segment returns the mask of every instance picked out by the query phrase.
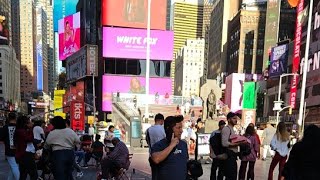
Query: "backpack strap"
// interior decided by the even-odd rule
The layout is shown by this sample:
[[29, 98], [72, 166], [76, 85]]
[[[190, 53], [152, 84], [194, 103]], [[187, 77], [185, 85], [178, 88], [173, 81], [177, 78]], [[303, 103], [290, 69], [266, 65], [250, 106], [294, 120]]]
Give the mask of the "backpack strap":
[[[146, 132], [146, 141], [149, 146], [151, 145], [150, 142], [150, 140], [149, 127]], [[151, 148], [151, 147], [150, 146], [150, 148]]]

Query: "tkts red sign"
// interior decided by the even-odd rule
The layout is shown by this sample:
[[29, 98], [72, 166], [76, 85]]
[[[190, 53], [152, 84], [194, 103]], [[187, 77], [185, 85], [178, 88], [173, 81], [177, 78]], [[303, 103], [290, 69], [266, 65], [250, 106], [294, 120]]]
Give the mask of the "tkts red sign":
[[84, 130], [84, 118], [85, 114], [84, 103], [83, 101], [81, 102], [71, 102], [70, 111], [71, 124], [71, 128], [74, 130]]

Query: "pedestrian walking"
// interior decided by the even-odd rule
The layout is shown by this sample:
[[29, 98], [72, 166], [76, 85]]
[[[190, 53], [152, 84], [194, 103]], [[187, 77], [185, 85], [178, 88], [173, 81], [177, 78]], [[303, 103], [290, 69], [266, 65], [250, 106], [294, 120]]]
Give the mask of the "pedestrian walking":
[[[223, 147], [222, 146], [221, 135], [221, 131], [225, 126], [225, 122], [226, 121], [220, 120], [218, 124], [219, 125], [219, 129], [216, 130], [211, 133], [209, 143], [210, 141], [210, 156], [212, 159], [212, 164], [211, 169], [210, 180], [214, 180], [218, 179], [219, 180], [223, 180], [224, 176], [223, 168], [224, 164], [224, 160], [226, 159], [226, 155]], [[218, 173], [217, 175], [217, 171], [218, 169]]]
[[92, 124], [90, 124], [90, 126], [88, 130], [88, 134], [91, 138], [92, 142], [94, 140], [94, 136], [95, 132], [94, 133], [95, 130]]
[[27, 175], [29, 175], [31, 180], [37, 180], [38, 176], [37, 169], [35, 161], [35, 154], [36, 150], [34, 145], [33, 124], [30, 119], [26, 116], [21, 116], [17, 118], [17, 123], [14, 140], [16, 145], [16, 160], [19, 165], [20, 176], [20, 180], [25, 180], [27, 179]]
[[154, 144], [151, 149], [151, 157], [152, 161], [156, 164], [157, 174], [156, 178], [159, 180], [171, 179], [184, 180], [187, 178], [187, 162], [189, 158], [187, 146], [186, 142], [181, 140], [181, 136], [183, 131], [182, 126], [183, 116], [168, 116], [164, 122], [164, 127], [166, 135], [166, 138], [163, 139]]
[[275, 152], [275, 156], [274, 156], [270, 165], [268, 176], [268, 180], [272, 180], [273, 178], [273, 172], [278, 163], [279, 163], [279, 171], [278, 180], [282, 179], [281, 178], [281, 174], [283, 170], [285, 163], [287, 159], [287, 156], [289, 152], [290, 142], [289, 144], [290, 135], [286, 128], [286, 126], [284, 122], [280, 122], [277, 127], [277, 129], [276, 133], [273, 137], [270, 145], [273, 151], [274, 150]]
[[163, 125], [164, 123], [164, 117], [162, 114], [158, 113], [155, 117], [155, 124], [146, 130], [146, 140], [148, 144], [149, 148], [150, 157], [149, 158], [150, 168], [151, 166], [152, 179], [155, 180], [156, 178], [156, 167], [152, 160], [151, 159], [151, 149], [154, 144], [161, 140], [165, 138], [166, 136]]
[[80, 140], [76, 133], [70, 128], [66, 128], [66, 124], [64, 119], [60, 116], [53, 117], [52, 123], [54, 127], [54, 130], [50, 132], [45, 143], [45, 149], [51, 149], [52, 151], [53, 175], [56, 180], [73, 180], [72, 174], [74, 161], [75, 161], [74, 152], [75, 145], [80, 143]]
[[230, 139], [231, 136], [235, 135], [235, 133], [234, 128], [237, 123], [239, 116], [238, 114], [231, 112], [230, 111], [227, 115], [228, 125], [223, 128], [221, 132], [222, 144], [222, 146], [226, 148], [226, 152], [228, 156], [229, 157], [225, 160], [224, 169], [226, 180], [236, 180], [237, 178], [237, 163], [238, 147], [243, 144], [247, 143], [246, 141], [236, 142], [231, 142]]
[[263, 152], [262, 159], [264, 161], [266, 160], [268, 151], [269, 151], [269, 152], [272, 158], [274, 156], [275, 152], [271, 149], [270, 144], [273, 137], [276, 132], [276, 129], [272, 126], [270, 122], [268, 122], [267, 125], [267, 127], [263, 130], [262, 139]]
[[16, 114], [14, 113], [9, 113], [8, 116], [7, 123], [1, 130], [0, 137], [0, 141], [4, 141], [5, 149], [5, 157], [9, 165], [10, 169], [8, 173], [8, 180], [19, 180], [20, 176], [19, 168], [15, 158], [16, 150], [15, 144], [14, 141], [14, 136], [16, 128]]
[[[255, 135], [255, 130], [253, 126], [248, 126], [246, 129], [244, 137], [245, 136], [249, 141], [250, 139], [250, 147], [251, 151], [249, 155], [242, 157], [241, 158], [241, 163], [239, 173], [239, 180], [245, 180], [245, 179], [246, 171], [247, 173], [247, 180], [254, 180], [255, 175], [254, 174], [254, 169], [256, 160], [258, 157], [260, 147], [260, 143], [258, 141], [256, 136]], [[249, 163], [249, 166], [248, 171], [247, 171], [247, 167]]]

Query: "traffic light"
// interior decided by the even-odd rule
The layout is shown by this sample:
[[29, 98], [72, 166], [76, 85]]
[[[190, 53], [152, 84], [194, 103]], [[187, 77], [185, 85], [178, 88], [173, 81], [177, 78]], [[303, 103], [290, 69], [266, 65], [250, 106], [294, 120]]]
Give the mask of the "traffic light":
[[290, 107], [289, 110], [289, 115], [292, 115], [292, 107]]

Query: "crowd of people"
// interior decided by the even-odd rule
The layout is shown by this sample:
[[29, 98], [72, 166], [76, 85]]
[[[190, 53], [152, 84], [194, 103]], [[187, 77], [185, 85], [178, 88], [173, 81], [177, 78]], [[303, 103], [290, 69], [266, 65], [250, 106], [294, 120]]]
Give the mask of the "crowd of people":
[[[88, 133], [84, 135], [80, 135], [70, 128], [70, 121], [58, 116], [54, 117], [47, 126], [43, 121], [32, 121], [26, 116], [17, 116], [13, 113], [9, 113], [6, 124], [0, 131], [0, 139], [5, 145], [5, 156], [10, 168], [8, 175], [8, 180], [26, 180], [28, 175], [31, 180], [44, 179], [46, 174], [52, 174], [56, 180], [72, 180], [75, 169], [77, 178], [83, 177], [82, 169], [87, 168], [90, 160], [94, 159], [95, 165], [102, 168], [98, 179], [109, 179], [118, 175], [120, 169], [128, 169], [130, 165], [130, 156], [129, 151], [125, 143], [115, 136], [115, 127], [110, 125], [103, 138], [94, 132], [93, 126], [90, 127]], [[267, 179], [272, 180], [274, 175], [274, 169], [279, 164], [278, 180], [299, 180], [306, 179], [315, 180], [320, 179], [320, 173], [317, 169], [320, 158], [319, 152], [320, 148], [320, 128], [314, 125], [310, 125], [306, 127], [303, 138], [291, 147], [289, 130], [284, 122], [278, 123], [275, 129], [269, 122], [259, 138], [255, 125], [250, 123], [242, 134], [235, 130], [241, 115], [237, 113], [229, 112], [226, 117], [228, 121], [220, 120], [218, 124], [219, 128], [210, 134], [210, 157], [212, 161], [210, 180], [229, 180], [255, 180], [255, 166], [257, 159], [266, 160], [268, 151], [272, 158]], [[149, 146], [149, 160], [153, 180], [172, 179], [196, 179], [203, 174], [201, 164], [197, 161], [189, 159], [189, 155], [193, 155], [196, 151], [195, 142], [197, 138], [196, 133], [204, 133], [204, 123], [199, 119], [195, 122], [186, 120], [181, 115], [165, 117], [158, 113], [155, 117], [155, 124], [146, 130], [146, 140]], [[237, 160], [241, 160], [239, 170]]]
[[[320, 136], [320, 129], [314, 125], [307, 126], [302, 139], [292, 147], [291, 152], [290, 134], [288, 128], [284, 122], [279, 122], [275, 129], [269, 122], [264, 130], [261, 139], [258, 135], [253, 124], [249, 124], [242, 136], [238, 135], [235, 135], [234, 128], [240, 115], [232, 112], [227, 115], [228, 126], [226, 126], [224, 121], [219, 121], [219, 129], [213, 132], [212, 132], [210, 140], [210, 155], [213, 160], [210, 179], [213, 180], [217, 179], [221, 180], [225, 179], [230, 180], [245, 180], [255, 180], [255, 161], [261, 157], [260, 148], [262, 147], [263, 151], [262, 156], [262, 160], [265, 161], [269, 151], [272, 158], [267, 179], [272, 180], [274, 175], [274, 169], [279, 164], [278, 180], [296, 180], [309, 179], [313, 180], [320, 179], [320, 172], [316, 170], [320, 157], [318, 153], [320, 149], [320, 144], [319, 140]], [[237, 171], [237, 159], [241, 160], [239, 171]], [[247, 166], [249, 167], [247, 171]]]
[[[118, 171], [122, 168], [128, 169], [130, 163], [129, 156], [129, 151], [126, 145], [118, 138], [114, 136], [114, 126], [110, 125], [103, 140], [99, 134], [92, 134], [92, 132], [83, 135], [79, 134], [70, 128], [70, 121], [57, 116], [50, 120], [50, 124], [46, 126], [44, 121], [31, 121], [29, 117], [21, 115], [17, 117], [16, 113], [9, 113], [6, 125], [0, 129], [0, 141], [3, 141], [5, 146], [5, 156], [10, 168], [8, 175], [8, 180], [26, 180], [28, 175], [31, 180], [45, 179], [49, 175], [53, 175], [54, 179], [59, 180], [69, 180], [73, 179], [73, 171], [76, 170], [77, 179], [83, 176], [82, 168], [88, 168], [88, 162], [93, 158], [99, 168], [100, 164], [102, 171], [101, 179], [108, 179], [117, 176]], [[95, 141], [92, 140], [95, 135]]]

